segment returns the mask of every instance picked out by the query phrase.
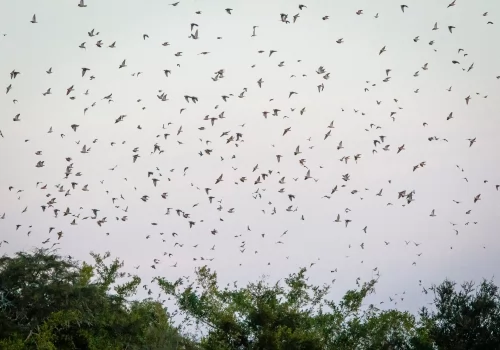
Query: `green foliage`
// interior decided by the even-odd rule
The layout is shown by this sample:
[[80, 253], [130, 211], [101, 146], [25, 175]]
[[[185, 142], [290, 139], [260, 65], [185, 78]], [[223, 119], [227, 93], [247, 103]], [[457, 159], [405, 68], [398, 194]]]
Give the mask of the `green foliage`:
[[193, 284], [182, 289], [182, 282], [170, 283], [158, 277], [159, 284], [165, 292], [175, 298], [181, 311], [201, 328], [208, 331], [200, 340], [203, 349], [298, 349], [382, 349], [390, 344], [405, 345], [413, 337], [417, 336], [414, 316], [398, 311], [380, 312], [372, 308], [367, 311], [361, 311], [361, 305], [366, 296], [374, 291], [375, 281], [370, 281], [362, 285], [360, 289], [348, 291], [338, 304], [325, 299], [329, 291], [329, 286], [316, 286], [308, 284], [305, 275], [307, 269], [302, 269], [297, 273], [287, 277], [283, 286], [278, 283], [270, 285], [262, 281], [251, 283], [244, 288], [222, 289], [217, 288], [217, 275], [205, 266], [196, 271], [198, 289]]
[[430, 337], [434, 340], [439, 349], [461, 350], [500, 349], [500, 296], [498, 287], [491, 281], [484, 281], [476, 288], [473, 282], [462, 283], [461, 289], [457, 291], [455, 283], [447, 280], [438, 286], [433, 286], [435, 311], [430, 311], [423, 307], [421, 314], [423, 321], [426, 322]]
[[453, 283], [446, 281], [439, 286], [434, 286], [435, 296], [432, 312], [424, 308], [417, 317], [405, 311], [391, 310], [383, 311], [372, 305], [361, 307], [367, 296], [375, 291], [376, 280], [372, 280], [363, 284], [356, 290], [348, 290], [338, 303], [326, 299], [330, 287], [307, 284], [306, 268], [285, 278], [284, 283], [271, 285], [262, 280], [240, 288], [218, 288], [217, 274], [205, 266], [196, 271], [196, 282], [184, 288], [181, 279], [173, 283], [161, 278], [157, 278], [158, 283], [165, 293], [173, 296], [187, 320], [193, 321], [203, 333], [199, 340], [201, 348], [209, 350], [222, 349], [276, 350], [293, 349], [385, 350], [486, 349], [500, 349], [500, 306], [498, 288], [491, 282], [483, 282], [473, 295], [473, 284], [464, 284], [461, 291], [456, 291]]
[[348, 290], [338, 302], [327, 299], [331, 287], [310, 285], [304, 268], [290, 275], [281, 282], [270, 284], [263, 279], [242, 287], [219, 288], [216, 273], [204, 266], [196, 270], [196, 281], [186, 286], [181, 279], [174, 282], [158, 276], [155, 280], [162, 290], [173, 298], [184, 317], [183, 325], [197, 330], [196, 341], [180, 332], [172, 323], [169, 314], [160, 303], [151, 299], [133, 300], [141, 281], [138, 276], [128, 275], [121, 271], [123, 264], [119, 259], [112, 259], [109, 251], [103, 255], [92, 253], [93, 264], [80, 263], [43, 249], [29, 253], [21, 252], [12, 257], [0, 257], [0, 349], [19, 350], [23, 349], [154, 350], [184, 349], [189, 350], [328, 350], [332, 349], [347, 350], [500, 350], [500, 296], [498, 288], [490, 281], [484, 281], [476, 288], [473, 283], [465, 283], [457, 290], [455, 283], [448, 281], [433, 287], [434, 297], [431, 308], [422, 308], [418, 316], [400, 310], [381, 310], [372, 305], [365, 305], [366, 297], [374, 292], [377, 281], [373, 280], [361, 284], [357, 290]]
[[[124, 264], [117, 259], [108, 263], [109, 253], [102, 255], [92, 253], [95, 265], [79, 264], [69, 258], [64, 258], [46, 250], [37, 250], [32, 253], [19, 252], [13, 257], [0, 257], [0, 345], [0, 349], [87, 349], [91, 350], [116, 349], [184, 349], [189, 344], [172, 325], [170, 319], [160, 303], [150, 300], [128, 302], [126, 298], [135, 295], [137, 288], [141, 281], [139, 277], [133, 276], [126, 282], [119, 284], [117, 280], [125, 275], [119, 271]], [[110, 293], [113, 285], [115, 293]]]

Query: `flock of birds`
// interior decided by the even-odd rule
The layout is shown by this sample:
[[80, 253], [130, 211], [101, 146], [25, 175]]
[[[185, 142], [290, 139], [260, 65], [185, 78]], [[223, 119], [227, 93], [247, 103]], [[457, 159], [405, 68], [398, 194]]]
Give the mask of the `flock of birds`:
[[[372, 189], [351, 180], [364, 177], [358, 166], [368, 159], [392, 153], [403, 177], [426, 171], [430, 163], [424, 160], [407, 165], [404, 157], [407, 150], [425, 146], [405, 143], [391, 143], [394, 133], [413, 132], [405, 128], [404, 102], [395, 97], [379, 99], [370, 96], [381, 85], [390, 84], [392, 79], [414, 79], [436, 68], [425, 62], [408, 78], [400, 76], [389, 67], [381, 69], [380, 82], [366, 81], [359, 87], [371, 109], [391, 104], [389, 115], [380, 117], [380, 112], [371, 113], [355, 107], [341, 106], [333, 112], [334, 117], [318, 129], [314, 136], [305, 135], [295, 120], [318, 120], [308, 113], [309, 105], [298, 105], [296, 98], [302, 94], [317, 94], [328, 100], [330, 86], [342, 84], [328, 68], [330, 61], [314, 68], [297, 58], [290, 80], [304, 79], [292, 90], [285, 86], [273, 87], [272, 95], [263, 100], [261, 113], [246, 117], [243, 123], [235, 123], [237, 113], [244, 114], [248, 107], [245, 98], [259, 94], [273, 77], [258, 75], [259, 64], [250, 66], [253, 79], [214, 100], [204, 97], [205, 92], [177, 96], [174, 88], [158, 89], [155, 96], [142, 97], [143, 91], [136, 91], [140, 112], [145, 114], [153, 103], [172, 114], [159, 125], [154, 125], [136, 111], [107, 116], [108, 139], [87, 137], [95, 125], [88, 121], [96, 109], [123, 103], [120, 89], [100, 96], [94, 93], [90, 81], [107, 79], [90, 66], [72, 68], [81, 74], [81, 82], [73, 82], [63, 76], [64, 88], [50, 86], [51, 78], [60, 74], [56, 63], [45, 70], [47, 89], [38, 93], [56, 106], [60, 99], [85, 101], [85, 107], [65, 122], [35, 132], [41, 138], [16, 140], [21, 128], [32, 129], [21, 112], [0, 119], [0, 153], [6, 153], [10, 144], [19, 141], [36, 157], [29, 181], [25, 185], [1, 183], [0, 222], [3, 237], [0, 246], [4, 249], [14, 241], [37, 237], [38, 241], [29, 244], [64, 250], [64, 241], [74, 242], [80, 239], [71, 232], [79, 226], [96, 233], [104, 240], [123, 235], [124, 223], [131, 219], [139, 225], [131, 244], [138, 250], [144, 249], [154, 251], [147, 262], [130, 257], [139, 264], [133, 268], [153, 276], [159, 268], [168, 275], [183, 265], [200, 266], [219, 261], [222, 267], [243, 264], [226, 257], [229, 249], [271, 265], [272, 256], [261, 257], [260, 247], [269, 247], [271, 253], [282, 247], [288, 261], [296, 251], [287, 251], [286, 245], [290, 236], [306, 239], [310, 232], [306, 207], [325, 208], [335, 202], [344, 208], [330, 215], [328, 230], [356, 236], [356, 242], [342, 248], [364, 250], [369, 247], [363, 238], [384, 227], [374, 228], [355, 214], [358, 204], [370, 197], [377, 199], [376, 206], [410, 208], [415, 201], [425, 201], [414, 188], [395, 188], [393, 179], [384, 179], [382, 188]], [[173, 75], [182, 74], [184, 52], [175, 50], [176, 43], [160, 40], [152, 34], [136, 33], [142, 42], [157, 41], [176, 61], [176, 66], [154, 73], [144, 66], [139, 69], [126, 58], [116, 62], [114, 69], [130, 79], [130, 85], [145, 76], [158, 74], [168, 81]], [[500, 193], [500, 178], [496, 183], [481, 179], [483, 190], [467, 198], [449, 199], [449, 204], [463, 207], [463, 217], [450, 222], [450, 228], [456, 236], [468, 226], [479, 225], [473, 214], [474, 207], [483, 201], [485, 194]], [[17, 108], [31, 101], [23, 99], [23, 91], [30, 88], [22, 67], [10, 67], [8, 75], [1, 64], [0, 80], [6, 91], [0, 100], [3, 108], [9, 103]], [[85, 32], [86, 39], [74, 42], [75, 53], [83, 58], [91, 50], [113, 50], [128, 44], [108, 37], [97, 28]], [[472, 151], [481, 140], [474, 135], [462, 140], [433, 136], [436, 117], [453, 124], [454, 111], [444, 116], [431, 116], [418, 127], [429, 130], [429, 136], [421, 143], [453, 143], [465, 152]], [[295, 4], [296, 14], [279, 13], [271, 14], [284, 31], [303, 20], [329, 21], [329, 14], [315, 19], [306, 16], [315, 4]], [[456, 56], [448, 64], [461, 66], [465, 84], [481, 58], [470, 58], [466, 48], [456, 47]], [[455, 36], [456, 26], [433, 21], [427, 32], [407, 39], [416, 45], [426, 37], [435, 54], [440, 53], [432, 34], [443, 29]], [[186, 30], [188, 40], [204, 42], [203, 25], [195, 19], [204, 15], [202, 10], [195, 12], [180, 31]], [[352, 147], [350, 131], [343, 131], [336, 119], [362, 118], [364, 124], [356, 132], [363, 141]], [[381, 248], [397, 243], [402, 247], [411, 246], [417, 249], [410, 265], [416, 266], [425, 246], [420, 242], [406, 239], [402, 236], [399, 243], [379, 238]], [[278, 49], [266, 48], [253, 53], [257, 57], [265, 56], [276, 68], [290, 67]], [[222, 68], [195, 78], [216, 85], [234, 73]], [[263, 217], [280, 223], [287, 228], [276, 232], [255, 229]], [[43, 31], [47, 20], [34, 14], [26, 18], [27, 30]], [[472, 93], [461, 97], [462, 109], [473, 103], [487, 102], [488, 94]], [[264, 26], [254, 25], [248, 29], [248, 37], [240, 40], [257, 40], [266, 33]], [[300, 198], [321, 183], [329, 188], [317, 198]], [[427, 221], [441, 216], [432, 199], [426, 203]], [[192, 162], [171, 168], [166, 157], [175, 154]], [[277, 136], [270, 141], [246, 131], [257, 133], [270, 125], [283, 127], [265, 131]], [[371, 16], [370, 20], [385, 21], [382, 13], [369, 14], [360, 9], [346, 16]], [[463, 166], [456, 165], [456, 173], [466, 187], [470, 181]], [[225, 16], [246, 16], [234, 6], [219, 10]], [[177, 191], [193, 202], [189, 205], [178, 205], [172, 193]], [[392, 48], [385, 44], [367, 60], [390, 54]], [[84, 17], [86, 8], [99, 5], [82, 0], [75, 2]], [[160, 208], [163, 215], [153, 222], [144, 222], [144, 218]], [[105, 156], [112, 164], [103, 169], [94, 168], [102, 164], [91, 159]], [[0, 46], [16, 34], [16, 27], [1, 35]], [[444, 82], [436, 82], [445, 94], [453, 94], [455, 89]], [[401, 16], [411, 16], [412, 5], [400, 4]], [[251, 164], [240, 155], [243, 149], [259, 161]], [[339, 36], [326, 45], [343, 45], [349, 38]], [[47, 152], [43, 146], [57, 138], [59, 147]], [[187, 0], [169, 4], [169, 11], [176, 12]], [[48, 169], [53, 175], [47, 181], [37, 180], [40, 174]], [[462, 4], [455, 0], [443, 6], [450, 12]], [[30, 199], [17, 214], [12, 212], [18, 203], [24, 203], [28, 191]], [[495, 27], [488, 12], [483, 12], [485, 26]], [[205, 109], [201, 116], [189, 115], [191, 107]], [[220, 249], [217, 245], [221, 240], [238, 242]], [[286, 140], [292, 135], [300, 141], [291, 148]], [[82, 196], [96, 204], [76, 205]], [[183, 106], [174, 112], [168, 105], [174, 101]], [[375, 266], [370, 269], [373, 276], [380, 277], [380, 268]], [[284, 95], [279, 106], [275, 103], [273, 95]], [[88, 174], [109, 174], [97, 181]], [[331, 163], [340, 176], [326, 171]], [[322, 262], [318, 258], [308, 264], [309, 269]], [[349, 199], [347, 205], [338, 202], [339, 195]], [[151, 295], [153, 286], [147, 283], [142, 286]], [[227, 229], [226, 221], [231, 221], [237, 231]], [[402, 296], [390, 296], [390, 302], [396, 303]], [[124, 156], [111, 158], [117, 148]], [[334, 275], [341, 267], [331, 267], [329, 272]], [[132, 166], [139, 177], [126, 172]], [[29, 158], [22, 157], [12, 162], [26, 162]], [[202, 51], [196, 55], [207, 56], [213, 53]], [[490, 79], [500, 81], [500, 76], [492, 74]], [[198, 149], [187, 156], [185, 149]], [[280, 124], [269, 124], [269, 120], [280, 120]], [[89, 168], [79, 165], [83, 158]], [[411, 93], [420, 94], [420, 88], [415, 88]], [[153, 244], [140, 248], [140, 242]], [[20, 222], [8, 221], [13, 216]], [[42, 115], [50, 123], [50, 115]], [[439, 164], [431, 164], [435, 171]]]

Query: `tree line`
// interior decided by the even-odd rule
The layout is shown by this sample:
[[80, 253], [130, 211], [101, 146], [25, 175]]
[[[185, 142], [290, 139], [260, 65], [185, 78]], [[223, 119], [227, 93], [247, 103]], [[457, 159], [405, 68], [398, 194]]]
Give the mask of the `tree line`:
[[[500, 293], [493, 281], [484, 280], [477, 284], [467, 282], [460, 285], [448, 280], [429, 288], [428, 293], [432, 295], [432, 303], [424, 307], [416, 314], [401, 310], [382, 310], [373, 305], [364, 305], [367, 296], [375, 291], [377, 281], [373, 280], [360, 284], [358, 289], [348, 290], [340, 300], [333, 301], [328, 298], [331, 286], [327, 285], [320, 286], [309, 284], [305, 268], [284, 278], [282, 282], [271, 284], [262, 279], [242, 287], [219, 287], [216, 272], [205, 266], [195, 270], [195, 280], [189, 284], [183, 279], [172, 280], [167, 277], [157, 277], [151, 282], [157, 284], [168, 298], [175, 302], [177, 310], [171, 314], [164, 306], [164, 301], [150, 297], [141, 300], [137, 296], [138, 289], [145, 286], [139, 277], [123, 271], [124, 263], [107, 252], [103, 255], [91, 253], [92, 263], [80, 262], [46, 248], [0, 257], [0, 349], [21, 349], [60, 350], [73, 349], [106, 350], [192, 350], [324, 350], [328, 349], [351, 350], [500, 350]], [[174, 322], [173, 314], [178, 312], [183, 322]]]

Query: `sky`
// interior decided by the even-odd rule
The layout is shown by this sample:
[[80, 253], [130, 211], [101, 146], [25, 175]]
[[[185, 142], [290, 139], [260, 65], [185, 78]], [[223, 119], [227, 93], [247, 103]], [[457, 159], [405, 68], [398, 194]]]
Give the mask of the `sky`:
[[[154, 275], [172, 279], [193, 275], [195, 268], [206, 264], [217, 272], [221, 285], [237, 280], [240, 286], [265, 274], [272, 282], [307, 266], [311, 284], [332, 284], [331, 299], [337, 299], [360, 280], [380, 279], [368, 302], [414, 311], [431, 300], [421, 289], [449, 278], [458, 282], [495, 278], [500, 264], [498, 230], [500, 204], [500, 163], [498, 129], [499, 122], [500, 54], [498, 47], [500, 2], [484, 0], [456, 1], [455, 7], [442, 0], [407, 0], [404, 12], [396, 1], [295, 1], [181, 0], [175, 7], [168, 1], [87, 0], [82, 8], [77, 1], [0, 1], [0, 132], [0, 215], [1, 255], [58, 243], [59, 253], [90, 261], [89, 252], [106, 253], [124, 260], [126, 270], [140, 275], [147, 285]], [[405, 298], [389, 303], [389, 297], [405, 292]], [[397, 194], [413, 192], [411, 204]], [[197, 103], [185, 101], [185, 95], [198, 97]], [[289, 23], [281, 21], [281, 14], [287, 14]], [[72, 163], [71, 173], [65, 178], [66, 168]], [[190, 217], [177, 216], [176, 208]], [[166, 92], [166, 102], [157, 97]], [[198, 29], [198, 40], [190, 37]], [[91, 150], [81, 154], [84, 144]], [[92, 209], [100, 209], [94, 220]]]

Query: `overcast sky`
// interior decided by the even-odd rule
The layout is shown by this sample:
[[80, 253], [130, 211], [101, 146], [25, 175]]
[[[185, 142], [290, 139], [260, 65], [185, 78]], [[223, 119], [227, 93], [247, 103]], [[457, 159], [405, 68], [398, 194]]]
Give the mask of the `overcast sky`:
[[[366, 281], [381, 272], [374, 303], [388, 301], [388, 297], [406, 290], [406, 298], [396, 306], [414, 311], [426, 301], [419, 280], [426, 286], [449, 278], [459, 281], [494, 277], [500, 265], [499, 246], [500, 193], [494, 186], [500, 184], [499, 128], [500, 54], [498, 47], [500, 2], [487, 0], [459, 1], [450, 8], [447, 0], [408, 0], [404, 12], [397, 1], [304, 1], [302, 11], [294, 1], [182, 0], [174, 7], [168, 1], [88, 0], [82, 9], [76, 1], [0, 1], [0, 132], [0, 216], [5, 212], [0, 228], [3, 254], [57, 242], [61, 253], [89, 261], [89, 251], [110, 252], [125, 260], [127, 270], [138, 273], [146, 283], [157, 274], [173, 279], [193, 274], [195, 267], [207, 264], [218, 272], [221, 283], [253, 280], [266, 273], [273, 281], [314, 262], [308, 273], [312, 283], [334, 283], [332, 299], [354, 287], [357, 276]], [[414, 192], [411, 204], [397, 195], [400, 191]], [[56, 197], [56, 202], [43, 213], [41, 206]], [[198, 97], [198, 103], [186, 102], [185, 95]], [[65, 180], [66, 167], [72, 163], [74, 168]], [[167, 101], [159, 100], [160, 90], [167, 94]], [[189, 218], [177, 215], [175, 209], [181, 209]], [[281, 22], [281, 14], [287, 14], [289, 23]], [[83, 145], [91, 148], [89, 153], [81, 153]], [[189, 38], [198, 29], [199, 39]], [[93, 220], [92, 209], [101, 210]], [[224, 76], [213, 80], [222, 68]], [[11, 71], [21, 72], [11, 80]], [[96, 221], [107, 218], [100, 228]], [[214, 184], [222, 173], [224, 181]], [[82, 78], [82, 68], [90, 68]]]

